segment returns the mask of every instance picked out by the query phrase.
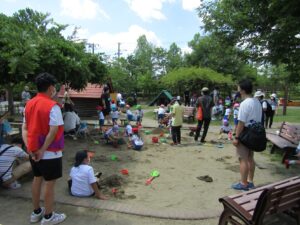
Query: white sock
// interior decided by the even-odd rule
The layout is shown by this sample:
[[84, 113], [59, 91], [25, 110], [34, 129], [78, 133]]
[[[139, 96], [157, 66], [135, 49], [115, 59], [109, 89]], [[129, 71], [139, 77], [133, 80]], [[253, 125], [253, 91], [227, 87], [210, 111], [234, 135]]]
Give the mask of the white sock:
[[291, 165], [296, 164], [296, 160], [289, 160], [289, 164]]

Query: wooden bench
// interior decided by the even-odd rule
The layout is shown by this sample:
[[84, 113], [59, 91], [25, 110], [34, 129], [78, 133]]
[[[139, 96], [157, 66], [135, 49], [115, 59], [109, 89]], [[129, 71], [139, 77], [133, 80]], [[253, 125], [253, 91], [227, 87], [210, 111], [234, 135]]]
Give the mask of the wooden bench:
[[299, 143], [300, 139], [300, 126], [289, 124], [291, 123], [283, 122], [279, 131], [279, 134], [267, 133], [266, 137], [273, 145], [271, 149], [271, 153], [275, 153], [274, 152], [276, 148], [283, 149], [284, 151], [283, 153], [282, 164], [286, 158], [290, 155], [293, 155], [295, 150], [297, 147]]
[[186, 118], [189, 123], [191, 120], [194, 121], [195, 115], [195, 108], [193, 107], [184, 107], [183, 117], [185, 120]]
[[224, 210], [221, 215], [219, 221], [219, 225], [225, 225], [229, 224], [240, 225], [244, 224], [251, 225], [262, 225], [266, 215], [273, 215], [279, 213], [286, 213], [296, 219], [298, 225], [300, 224], [300, 177], [298, 176], [257, 188], [249, 191], [234, 195], [221, 198], [218, 200], [224, 205]]

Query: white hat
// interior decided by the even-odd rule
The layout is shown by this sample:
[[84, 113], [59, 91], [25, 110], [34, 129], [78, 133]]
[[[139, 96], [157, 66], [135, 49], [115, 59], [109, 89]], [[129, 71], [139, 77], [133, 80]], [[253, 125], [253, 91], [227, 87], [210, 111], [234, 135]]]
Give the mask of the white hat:
[[269, 96], [275, 98], [277, 97], [275, 93], [273, 93]]
[[206, 92], [210, 90], [206, 87], [203, 87], [201, 91], [204, 92]]
[[256, 91], [254, 95], [254, 97], [258, 97], [265, 96], [265, 94], [261, 91]]

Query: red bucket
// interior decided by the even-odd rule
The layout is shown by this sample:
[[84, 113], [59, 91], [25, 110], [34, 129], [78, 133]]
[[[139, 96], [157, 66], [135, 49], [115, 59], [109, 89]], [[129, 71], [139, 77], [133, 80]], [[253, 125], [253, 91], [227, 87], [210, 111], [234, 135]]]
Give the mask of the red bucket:
[[152, 137], [152, 142], [154, 143], [158, 143], [158, 137]]
[[132, 132], [135, 134], [139, 133], [138, 132], [138, 128], [137, 127], [133, 127], [135, 128], [132, 128]]

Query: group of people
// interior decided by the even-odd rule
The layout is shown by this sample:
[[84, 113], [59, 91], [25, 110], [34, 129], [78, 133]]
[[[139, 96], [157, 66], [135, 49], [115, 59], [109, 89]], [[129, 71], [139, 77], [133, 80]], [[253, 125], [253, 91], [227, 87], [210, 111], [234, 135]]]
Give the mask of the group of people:
[[[34, 176], [32, 184], [32, 196], [33, 210], [30, 216], [30, 223], [41, 221], [41, 225], [60, 223], [66, 219], [65, 213], [58, 213], [54, 212], [54, 199], [56, 180], [62, 177], [62, 158], [64, 146], [64, 121], [61, 109], [57, 102], [52, 99], [56, 93], [55, 85], [56, 81], [55, 77], [48, 73], [42, 73], [37, 76], [35, 81], [37, 86], [38, 94], [33, 98], [27, 101], [24, 116], [22, 128], [22, 138], [27, 149], [27, 153], [19, 147], [20, 141], [16, 140], [14, 145], [7, 145], [0, 142], [0, 152], [1, 156], [0, 165], [0, 169], [3, 168], [1, 163], [12, 164], [9, 160], [5, 161], [5, 157], [13, 159], [17, 157], [21, 158], [28, 159], [26, 168], [30, 168]], [[254, 152], [241, 143], [239, 137], [245, 128], [254, 122], [261, 122], [263, 113], [266, 108], [262, 102], [262, 95], [257, 92], [252, 96], [253, 87], [251, 81], [247, 80], [239, 81], [238, 90], [243, 101], [239, 104], [235, 103], [232, 108], [237, 109], [233, 114], [236, 124], [235, 134], [232, 144], [236, 147], [236, 151], [239, 159], [240, 167], [240, 181], [232, 185], [232, 188], [239, 190], [248, 190], [255, 187], [253, 182], [255, 169], [254, 156]], [[96, 177], [93, 169], [89, 164], [90, 158], [87, 151], [80, 151], [76, 153], [74, 165], [71, 170], [70, 175], [69, 189], [71, 194], [75, 196], [94, 196], [100, 199], [108, 199], [99, 190]], [[202, 127], [204, 127], [200, 142], [204, 143], [212, 117], [212, 108], [220, 102], [215, 96], [211, 96], [208, 88], [204, 87], [201, 91], [201, 96], [196, 99], [195, 104], [197, 111], [197, 127], [194, 139], [198, 141]], [[172, 99], [169, 109], [169, 124], [172, 136], [172, 145], [181, 145], [181, 129], [183, 122], [183, 107], [178, 97], [177, 97]], [[103, 124], [104, 118], [112, 110], [119, 111], [122, 103], [118, 100], [117, 105], [108, 98], [109, 89], [104, 89], [104, 93], [102, 105], [98, 108], [100, 128]], [[21, 185], [16, 181], [18, 177], [11, 167], [6, 171], [0, 171], [2, 181], [4, 186], [11, 188], [17, 188]], [[116, 122], [117, 118], [112, 116], [114, 125], [104, 133], [108, 138], [113, 137], [112, 141], [115, 141], [115, 134], [119, 132], [119, 128]], [[125, 132], [132, 139], [134, 134], [133, 129], [130, 124], [126, 124]], [[224, 116], [223, 121], [228, 123], [223, 126], [229, 125], [230, 113], [228, 109]], [[137, 121], [141, 121], [142, 117], [141, 108], [137, 108]], [[43, 192], [44, 198], [44, 207], [41, 206], [40, 198]], [[162, 105], [158, 115], [166, 114]], [[72, 113], [73, 109], [65, 109], [65, 115]], [[130, 105], [126, 109], [127, 118], [129, 114]], [[164, 119], [160, 115], [159, 120]], [[269, 128], [273, 124], [270, 121]], [[31, 168], [28, 167], [30, 161]]]

